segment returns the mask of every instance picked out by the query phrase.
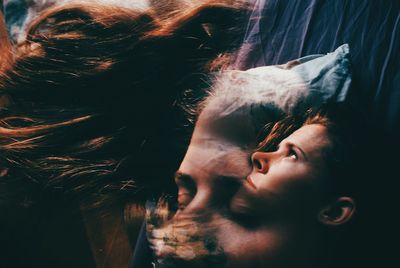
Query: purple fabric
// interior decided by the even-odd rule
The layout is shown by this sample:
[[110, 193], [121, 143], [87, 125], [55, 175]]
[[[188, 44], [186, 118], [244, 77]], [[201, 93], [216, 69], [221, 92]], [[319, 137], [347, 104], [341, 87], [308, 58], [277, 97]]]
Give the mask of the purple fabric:
[[332, 51], [342, 43], [349, 43], [352, 57], [353, 86], [351, 90], [349, 102], [362, 104], [365, 110], [369, 111], [371, 116], [393, 134], [400, 134], [400, 1], [396, 0], [377, 1], [373, 0], [257, 0], [247, 30], [245, 41], [240, 51], [237, 66], [241, 69], [274, 64], [281, 64], [293, 59], [312, 54], [322, 54]]

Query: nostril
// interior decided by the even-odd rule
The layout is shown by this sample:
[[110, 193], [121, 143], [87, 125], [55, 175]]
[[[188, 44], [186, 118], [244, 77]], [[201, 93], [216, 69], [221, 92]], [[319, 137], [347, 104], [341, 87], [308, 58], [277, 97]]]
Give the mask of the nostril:
[[254, 153], [253, 153], [251, 158], [252, 160], [253, 170], [257, 172], [261, 172], [263, 173], [267, 172], [268, 168], [268, 158], [267, 153], [263, 152], [256, 152]]

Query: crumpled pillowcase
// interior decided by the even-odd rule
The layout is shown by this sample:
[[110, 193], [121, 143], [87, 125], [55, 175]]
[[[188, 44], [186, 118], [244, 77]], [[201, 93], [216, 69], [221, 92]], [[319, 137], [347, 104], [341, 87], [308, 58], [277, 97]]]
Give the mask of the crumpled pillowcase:
[[218, 77], [214, 92], [215, 95], [226, 95], [227, 103], [231, 101], [229, 96], [237, 96], [235, 108], [251, 105], [258, 104], [271, 109], [271, 111], [279, 111], [286, 114], [304, 111], [310, 107], [319, 105], [329, 102], [343, 102], [346, 98], [351, 84], [350, 55], [348, 44], [344, 44], [331, 53], [324, 55], [312, 55], [291, 61], [283, 65], [266, 66], [254, 68], [244, 71], [229, 70], [224, 72]]
[[293, 67], [292, 70], [299, 74], [306, 83], [311, 95], [318, 95], [322, 102], [330, 101], [341, 102], [345, 101], [347, 95], [349, 90], [352, 78], [350, 68], [350, 53], [348, 44], [344, 44], [338, 48], [333, 52], [326, 55], [314, 55], [298, 59], [299, 65]]

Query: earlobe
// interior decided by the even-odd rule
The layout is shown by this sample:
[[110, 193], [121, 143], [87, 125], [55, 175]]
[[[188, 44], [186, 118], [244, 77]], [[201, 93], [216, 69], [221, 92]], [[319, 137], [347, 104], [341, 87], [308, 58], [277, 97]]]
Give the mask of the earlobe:
[[355, 203], [353, 198], [349, 197], [339, 197], [327, 206], [323, 208], [320, 212], [318, 217], [320, 222], [326, 225], [334, 226], [338, 226], [343, 224], [349, 221], [353, 216], [356, 208]]

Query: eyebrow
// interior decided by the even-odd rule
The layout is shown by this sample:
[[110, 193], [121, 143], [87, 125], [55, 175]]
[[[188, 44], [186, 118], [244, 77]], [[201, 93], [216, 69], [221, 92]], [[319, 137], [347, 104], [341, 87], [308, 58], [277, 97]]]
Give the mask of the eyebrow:
[[306, 161], [308, 161], [308, 159], [307, 155], [303, 149], [297, 145], [291, 142], [289, 142], [286, 144], [290, 147], [295, 148], [299, 150]]
[[193, 177], [178, 170], [179, 171], [176, 171], [174, 175], [174, 179], [176, 183], [180, 182], [184, 183], [193, 182]]

